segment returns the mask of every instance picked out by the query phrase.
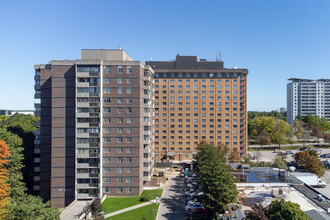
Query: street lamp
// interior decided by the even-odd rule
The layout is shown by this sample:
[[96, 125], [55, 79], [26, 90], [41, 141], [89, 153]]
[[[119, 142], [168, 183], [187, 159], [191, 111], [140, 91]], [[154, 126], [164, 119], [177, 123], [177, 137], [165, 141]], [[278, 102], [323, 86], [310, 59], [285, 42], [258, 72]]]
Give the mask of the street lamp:
[[151, 216], [150, 220], [152, 220], [152, 217], [154, 209], [151, 209]]

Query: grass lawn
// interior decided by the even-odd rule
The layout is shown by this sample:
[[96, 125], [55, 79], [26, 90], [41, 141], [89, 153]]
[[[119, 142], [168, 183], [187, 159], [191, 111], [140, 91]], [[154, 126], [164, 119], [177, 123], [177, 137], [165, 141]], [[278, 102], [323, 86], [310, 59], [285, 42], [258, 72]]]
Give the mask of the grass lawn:
[[141, 196], [145, 195], [146, 192], [150, 192], [151, 196], [152, 194], [152, 199], [155, 199], [158, 192], [161, 196], [163, 191], [162, 189], [158, 190], [159, 189], [156, 190], [145, 190], [142, 192], [140, 197], [121, 197], [107, 198], [105, 200], [102, 204], [103, 208], [103, 210], [106, 214], [109, 213], [116, 211], [132, 206], [142, 203], [144, 203], [140, 201], [140, 198]]
[[[151, 217], [152, 214], [152, 219], [154, 220], [156, 219], [157, 211], [158, 213], [159, 204], [152, 204], [140, 208], [117, 215], [107, 218], [105, 219], [108, 220], [149, 220]], [[151, 210], [154, 209], [154, 211]]]

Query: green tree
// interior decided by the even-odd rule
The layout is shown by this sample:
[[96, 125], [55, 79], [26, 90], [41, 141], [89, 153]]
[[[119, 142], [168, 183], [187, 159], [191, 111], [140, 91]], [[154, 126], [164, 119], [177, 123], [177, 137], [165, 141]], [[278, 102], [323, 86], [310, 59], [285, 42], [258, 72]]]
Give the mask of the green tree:
[[287, 219], [294, 220], [309, 220], [309, 218], [300, 208], [299, 204], [290, 202], [290, 201], [287, 202], [283, 199], [279, 201], [274, 201], [269, 205], [266, 216], [271, 220], [289, 220]]
[[199, 181], [202, 187], [202, 191], [205, 193], [204, 197], [206, 208], [210, 210], [215, 217], [216, 213], [223, 212], [229, 202], [230, 203], [236, 201], [238, 191], [236, 190], [236, 186], [230, 174], [230, 167], [226, 163], [226, 159], [223, 152], [217, 147], [210, 145], [205, 145], [199, 152], [197, 159], [197, 167], [198, 171]]
[[273, 132], [272, 133], [271, 138], [274, 143], [279, 144], [279, 148], [281, 145], [286, 143], [286, 136], [288, 132], [289, 128], [289, 126], [286, 121], [280, 120], [276, 120]]
[[318, 145], [319, 143], [320, 140], [319, 139], [323, 137], [323, 135], [324, 129], [320, 126], [315, 126], [312, 130], [312, 135], [316, 137], [317, 139]]
[[313, 116], [312, 114], [308, 114], [304, 119], [304, 120], [310, 128], [313, 128], [320, 125], [320, 118], [317, 116]]
[[13, 198], [21, 197], [26, 189], [25, 185], [23, 181], [22, 182], [23, 178], [21, 170], [23, 166], [24, 166], [22, 162], [24, 157], [22, 153], [23, 149], [21, 146], [22, 144], [22, 139], [17, 135], [13, 134], [5, 129], [4, 128], [0, 128], [0, 139], [5, 141], [9, 147], [10, 149], [11, 154], [8, 159], [10, 160], [10, 162], [6, 164], [6, 169], [8, 170], [9, 176], [8, 182], [11, 186], [11, 190], [10, 197]]
[[298, 163], [299, 164], [303, 166], [308, 171], [315, 174], [319, 177], [323, 176], [325, 174], [324, 165], [320, 159], [319, 160], [318, 155], [316, 151], [308, 150], [307, 151], [299, 152], [295, 154], [295, 158]]
[[291, 145], [292, 146], [294, 135], [294, 129], [292, 125], [289, 125], [289, 128], [287, 134], [287, 140]]
[[41, 198], [42, 197], [30, 195], [24, 194], [24, 195], [20, 197], [15, 199], [14, 203], [16, 203], [10, 206], [8, 215], [7, 219], [10, 220], [32, 219], [37, 220], [55, 220], [60, 219], [60, 213], [57, 208], [52, 208], [52, 203], [49, 201], [45, 203], [44, 204]]
[[280, 169], [287, 169], [287, 164], [286, 166], [287, 162], [281, 157], [277, 156], [275, 159], [274, 164], [274, 166]]
[[323, 141], [330, 144], [330, 133], [328, 134], [324, 134], [323, 139], [325, 140]]
[[305, 125], [303, 121], [299, 120], [296, 120], [294, 121], [295, 125], [295, 134], [298, 140], [298, 141], [302, 138], [304, 130], [305, 130]]

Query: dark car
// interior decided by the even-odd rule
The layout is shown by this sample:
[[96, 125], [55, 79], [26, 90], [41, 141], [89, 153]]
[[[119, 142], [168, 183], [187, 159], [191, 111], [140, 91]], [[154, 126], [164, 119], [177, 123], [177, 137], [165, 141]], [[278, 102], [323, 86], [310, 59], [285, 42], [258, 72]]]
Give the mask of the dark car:
[[310, 150], [312, 148], [307, 147], [303, 147], [298, 150], [303, 151]]
[[324, 158], [330, 158], [330, 153], [326, 153], [328, 154], [323, 154], [319, 157]]

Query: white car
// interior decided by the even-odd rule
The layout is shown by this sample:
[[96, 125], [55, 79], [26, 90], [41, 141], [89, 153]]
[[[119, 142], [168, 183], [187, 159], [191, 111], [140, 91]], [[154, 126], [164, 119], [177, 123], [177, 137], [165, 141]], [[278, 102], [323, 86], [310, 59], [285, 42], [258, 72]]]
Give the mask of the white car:
[[205, 207], [204, 206], [195, 204], [196, 205], [192, 204], [188, 204], [185, 208], [186, 213], [189, 209], [190, 210], [194, 211], [196, 209], [205, 209]]

